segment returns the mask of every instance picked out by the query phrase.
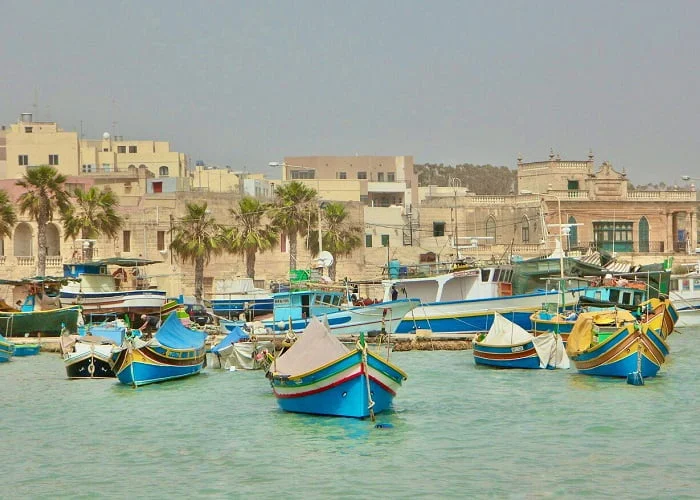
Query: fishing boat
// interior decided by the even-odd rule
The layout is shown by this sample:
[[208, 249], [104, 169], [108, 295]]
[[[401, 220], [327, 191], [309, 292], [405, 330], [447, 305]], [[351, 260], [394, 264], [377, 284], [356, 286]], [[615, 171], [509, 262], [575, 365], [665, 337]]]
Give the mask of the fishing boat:
[[[632, 385], [642, 385], [644, 378], [655, 376], [669, 353], [669, 347], [665, 340], [672, 333], [677, 315], [673, 306], [669, 300], [653, 298], [641, 305], [644, 311], [640, 319], [628, 311], [621, 310], [581, 313], [569, 337], [567, 345], [567, 352], [579, 372], [583, 374], [610, 377], [625, 377]], [[610, 318], [613, 314], [615, 320], [601, 321], [600, 314]]]
[[[335, 290], [310, 289], [276, 293], [274, 297], [273, 318], [256, 322], [255, 325], [271, 333], [302, 332], [313, 317], [325, 317], [333, 334], [348, 335], [363, 333], [394, 333], [405, 316], [413, 309], [419, 306], [420, 300], [415, 298], [384, 301], [361, 306], [343, 306], [345, 293]], [[241, 326], [242, 322], [231, 322], [220, 320], [220, 324], [229, 330], [237, 326]]]
[[669, 297], [677, 309], [679, 315], [679, 319], [676, 327], [681, 328], [694, 327], [700, 325], [700, 263], [696, 263], [687, 273], [671, 275], [670, 284]]
[[89, 334], [84, 336], [74, 335], [62, 335], [60, 339], [60, 345], [67, 375], [69, 379], [86, 378], [110, 378], [115, 376], [111, 366], [111, 359], [112, 351], [117, 345], [113, 339]]
[[113, 350], [111, 358], [111, 365], [115, 374], [121, 383], [135, 387], [157, 382], [180, 378], [198, 374], [204, 366], [206, 359], [206, 351], [205, 342], [208, 335], [200, 331], [192, 330], [184, 326], [176, 314], [171, 313], [150, 340], [145, 340], [137, 336], [128, 335], [120, 347]]
[[218, 368], [230, 370], [241, 369], [249, 370], [266, 369], [269, 365], [269, 356], [273, 356], [275, 349], [274, 342], [270, 341], [262, 341], [250, 336], [239, 327], [235, 327], [233, 330], [215, 345], [211, 349], [207, 354], [207, 366], [211, 368]]
[[564, 348], [561, 336], [551, 332], [540, 335], [536, 337], [498, 313], [494, 313], [494, 321], [487, 334], [476, 338], [473, 343], [473, 356], [476, 364], [502, 368], [524, 368], [528, 369], [553, 368], [569, 369], [570, 364]]
[[402, 370], [374, 352], [369, 351], [363, 335], [353, 349], [348, 348], [333, 335], [328, 327], [318, 319], [314, 317], [298, 340], [283, 354], [273, 361], [269, 374], [273, 392], [281, 409], [290, 412], [360, 418], [371, 417], [390, 408], [397, 390], [408, 377]]
[[130, 326], [125, 319], [114, 313], [100, 313], [98, 314], [92, 313], [88, 315], [88, 322], [83, 325], [79, 325], [78, 330], [79, 336], [90, 336], [101, 337], [109, 339], [116, 345], [121, 345], [125, 336], [130, 330]]
[[[398, 291], [398, 296], [421, 299], [421, 305], [412, 310], [403, 319], [396, 329], [396, 334], [408, 334], [420, 330], [428, 330], [437, 335], [450, 334], [471, 335], [489, 330], [493, 322], [494, 310], [527, 331], [531, 329], [531, 315], [541, 307], [543, 302], [556, 302], [560, 296], [557, 290], [541, 289], [517, 295], [512, 294], [511, 278], [513, 273], [513, 267], [509, 265], [492, 265], [471, 268], [467, 266], [452, 267], [450, 271], [439, 274], [384, 280], [384, 300], [390, 297], [394, 289]], [[572, 307], [577, 301], [577, 295], [582, 288], [572, 288], [566, 298], [566, 307]]]
[[255, 286], [253, 279], [249, 278], [237, 278], [235, 279], [218, 279], [214, 281], [214, 295], [211, 301], [212, 311], [218, 316], [228, 319], [238, 319], [242, 313], [247, 320], [273, 312], [273, 295], [270, 291], [259, 288]]
[[15, 343], [14, 356], [18, 357], [22, 357], [38, 355], [41, 349], [41, 344], [35, 343]]
[[99, 312], [130, 313], [134, 315], [159, 313], [166, 303], [166, 291], [153, 288], [146, 270], [147, 266], [159, 262], [146, 259], [118, 257], [98, 260], [75, 261], [63, 265], [64, 278], [71, 279], [60, 290], [61, 304], [82, 306], [86, 314]]
[[10, 360], [14, 354], [15, 348], [15, 344], [10, 341], [1, 334], [0, 335], [0, 362], [6, 362]]

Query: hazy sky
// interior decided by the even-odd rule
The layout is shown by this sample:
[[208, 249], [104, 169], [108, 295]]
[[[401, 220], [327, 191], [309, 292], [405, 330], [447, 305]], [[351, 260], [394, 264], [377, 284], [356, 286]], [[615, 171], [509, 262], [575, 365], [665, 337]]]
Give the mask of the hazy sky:
[[525, 161], [546, 160], [551, 148], [564, 159], [583, 160], [593, 150], [597, 166], [607, 159], [636, 184], [661, 181], [680, 184], [682, 174], [700, 177], [699, 119], [700, 115], [700, 2], [690, 1], [386, 1], [376, 0], [328, 1], [25, 1], [3, 0], [0, 18], [0, 123], [16, 122], [21, 112], [36, 112], [35, 119], [57, 121], [66, 130], [82, 130], [87, 138], [98, 138], [105, 130], [129, 138], [169, 140], [172, 148], [198, 160], [279, 175], [266, 165], [287, 155], [413, 155], [415, 162], [495, 164], [515, 168], [519, 153]]

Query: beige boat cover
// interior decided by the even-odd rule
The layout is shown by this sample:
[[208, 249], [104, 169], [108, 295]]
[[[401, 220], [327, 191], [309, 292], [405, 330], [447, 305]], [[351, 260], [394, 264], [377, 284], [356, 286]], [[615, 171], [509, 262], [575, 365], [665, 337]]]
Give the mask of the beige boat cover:
[[586, 349], [591, 346], [593, 338], [593, 313], [582, 313], [577, 320], [572, 329], [567, 341], [566, 352], [570, 357]]
[[318, 319], [314, 317], [310, 321], [308, 325], [295, 342], [287, 351], [272, 363], [271, 371], [277, 374], [296, 376], [313, 370], [338, 359], [350, 351], [346, 346], [330, 333], [329, 329]]

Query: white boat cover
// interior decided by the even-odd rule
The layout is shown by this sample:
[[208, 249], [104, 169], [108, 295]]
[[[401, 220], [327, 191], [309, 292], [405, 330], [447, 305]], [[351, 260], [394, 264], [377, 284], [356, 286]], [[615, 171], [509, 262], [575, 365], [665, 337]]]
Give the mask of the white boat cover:
[[534, 339], [533, 335], [518, 325], [512, 322], [497, 312], [494, 312], [494, 321], [486, 336], [480, 343], [495, 346], [504, 346], [524, 343]]
[[543, 334], [536, 337], [518, 325], [512, 322], [495, 311], [494, 316], [494, 322], [485, 338], [480, 343], [493, 346], [502, 346], [519, 345], [532, 341], [536, 351], [540, 360], [540, 367], [545, 369], [548, 365], [557, 368], [569, 369], [570, 365], [569, 357], [566, 354], [561, 336], [550, 333]]
[[331, 333], [327, 326], [314, 316], [295, 342], [286, 352], [273, 362], [271, 369], [274, 373], [292, 376], [301, 375], [336, 360], [351, 351]]
[[553, 333], [547, 333], [533, 337], [532, 341], [540, 359], [540, 367], [545, 368], [548, 366], [555, 368], [570, 369], [570, 361], [566, 353], [561, 335], [557, 335]]

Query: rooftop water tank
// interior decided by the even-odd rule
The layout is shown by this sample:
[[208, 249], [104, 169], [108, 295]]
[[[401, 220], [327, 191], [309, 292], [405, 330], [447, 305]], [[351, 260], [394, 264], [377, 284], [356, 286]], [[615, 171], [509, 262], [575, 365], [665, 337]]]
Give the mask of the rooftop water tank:
[[32, 121], [32, 113], [21, 113], [20, 120], [20, 122], [29, 123], [33, 122]]

